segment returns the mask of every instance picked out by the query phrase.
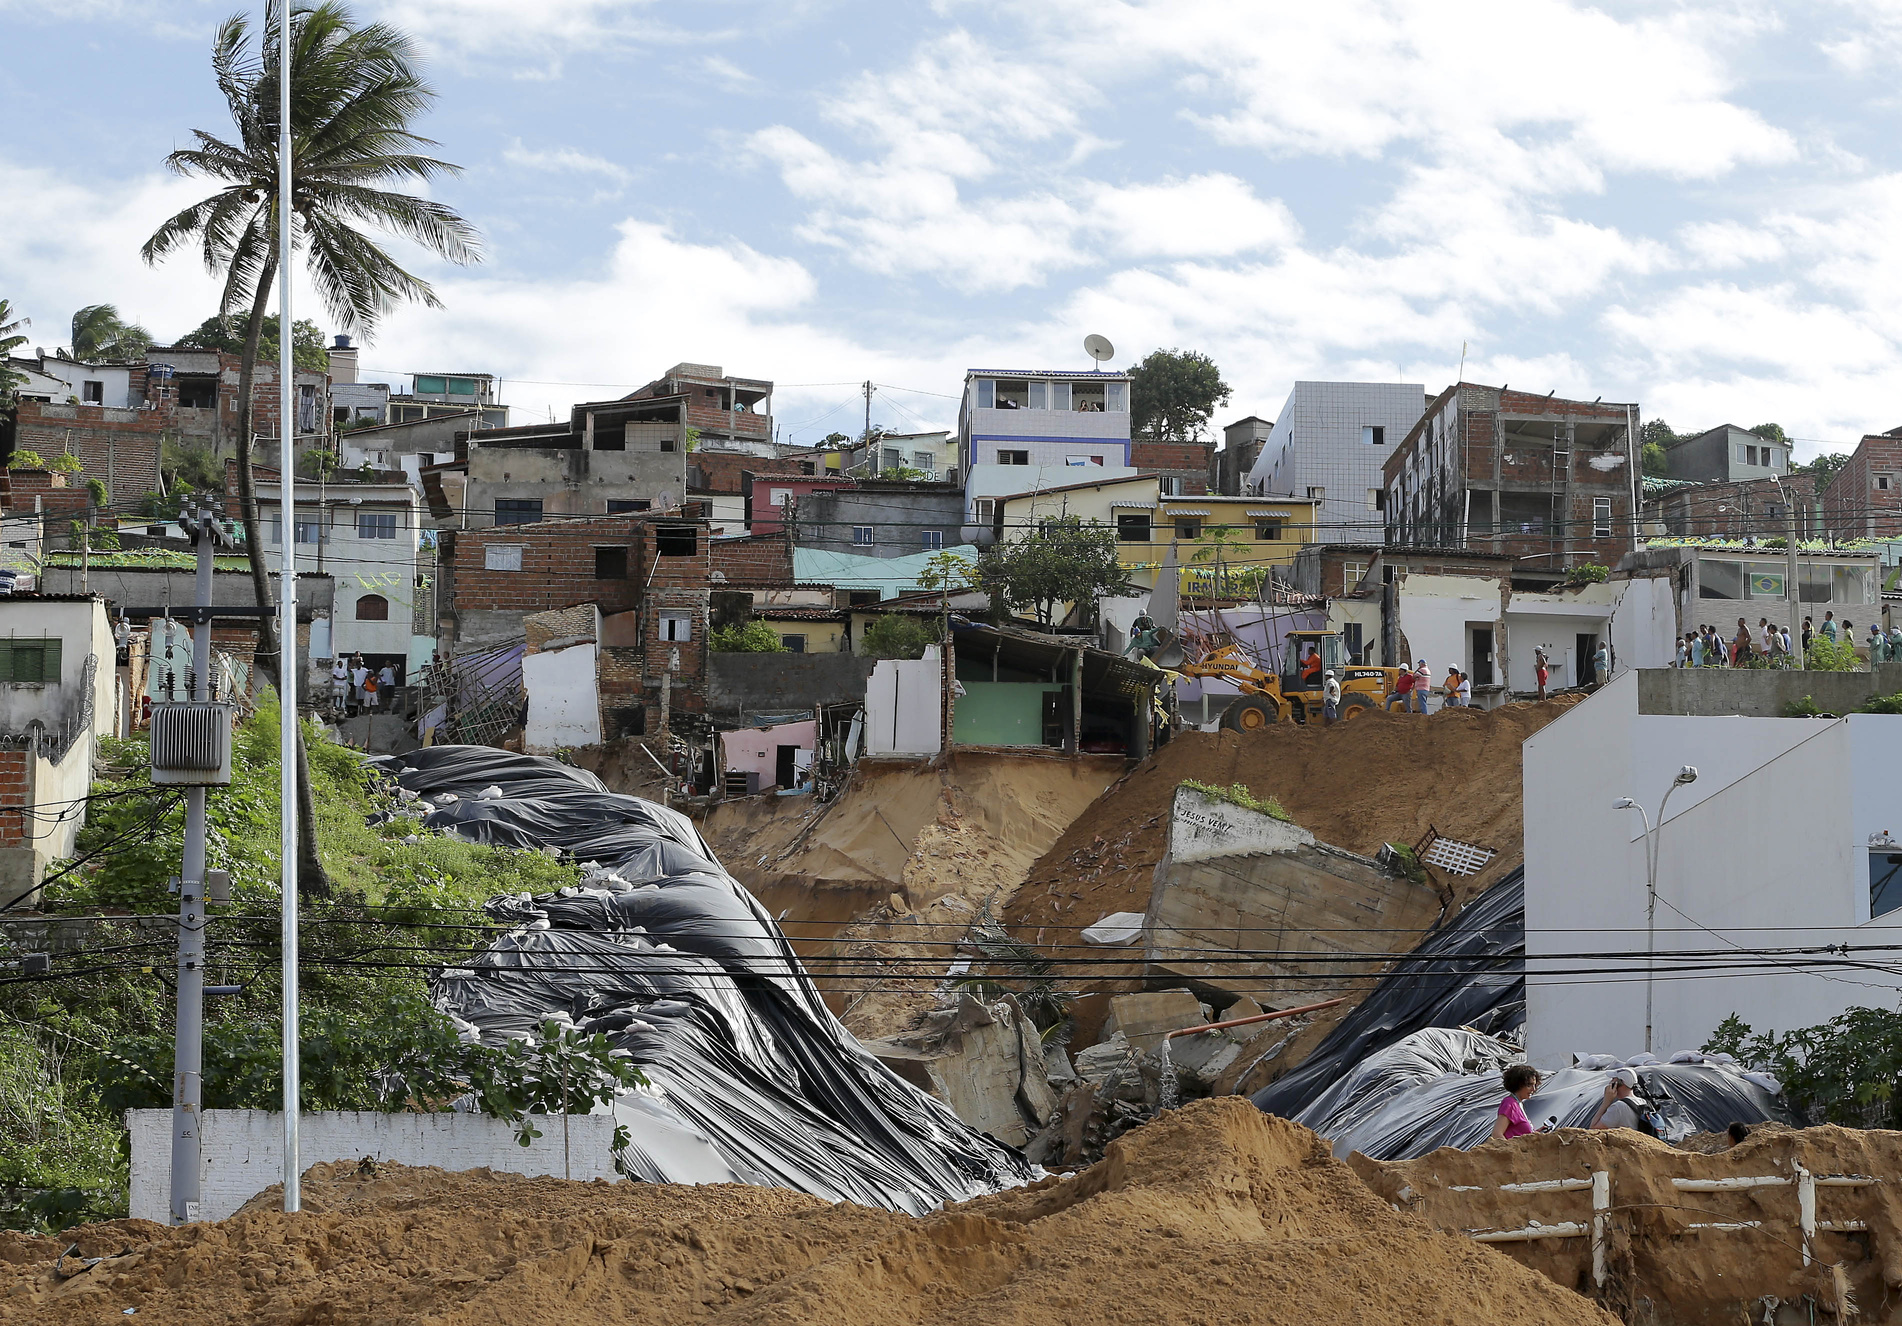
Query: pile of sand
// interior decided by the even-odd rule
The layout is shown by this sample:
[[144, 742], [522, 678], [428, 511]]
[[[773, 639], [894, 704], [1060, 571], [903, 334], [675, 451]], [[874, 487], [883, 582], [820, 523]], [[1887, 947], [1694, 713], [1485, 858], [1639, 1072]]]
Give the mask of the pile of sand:
[[588, 1184], [402, 1168], [360, 1178], [351, 1164], [314, 1167], [305, 1189], [311, 1211], [294, 1217], [259, 1208], [221, 1223], [173, 1230], [137, 1221], [88, 1227], [75, 1236], [88, 1255], [119, 1254], [64, 1282], [52, 1273], [61, 1243], [0, 1234], [0, 1318], [57, 1326], [150, 1319], [220, 1326], [242, 1323], [575, 1323], [854, 1323], [858, 1326], [1229, 1323], [1304, 1326], [1317, 1322], [1428, 1322], [1483, 1326], [1606, 1326], [1614, 1318], [1505, 1256], [1390, 1209], [1308, 1132], [1230, 1099], [1199, 1102], [1115, 1143], [1102, 1163], [1076, 1177], [969, 1202], [919, 1220], [769, 1189]]
[[[1443, 1149], [1412, 1161], [1378, 1162], [1356, 1154], [1348, 1162], [1377, 1194], [1440, 1229], [1461, 1232], [1592, 1220], [1589, 1190], [1502, 1193], [1499, 1185], [1553, 1179], [1588, 1179], [1594, 1171], [1608, 1171], [1613, 1215], [1605, 1301], [1634, 1319], [1672, 1322], [1813, 1321], [1839, 1308], [1844, 1284], [1866, 1321], [1891, 1321], [1902, 1290], [1902, 1198], [1894, 1178], [1902, 1166], [1902, 1133], [1825, 1127], [1806, 1129], [1762, 1128], [1737, 1147], [1708, 1154], [1676, 1149], [1633, 1131], [1564, 1129], [1464, 1151]], [[1494, 1245], [1560, 1285], [1591, 1291], [1591, 1245], [1585, 1237]], [[1803, 1265], [1797, 1188], [1790, 1181], [1799, 1163], [1816, 1176], [1871, 1175], [1884, 1181], [1868, 1186], [1818, 1186], [1816, 1196], [1818, 1222], [1863, 1222], [1865, 1230], [1819, 1232], [1809, 1268]], [[1724, 1191], [1685, 1191], [1672, 1184], [1674, 1177], [1696, 1180], [1775, 1176], [1787, 1180], [1783, 1185]], [[1783, 1315], [1764, 1315], [1765, 1297], [1787, 1305]], [[1746, 1226], [1720, 1230], [1695, 1225]]]
[[1495, 710], [1455, 709], [1424, 716], [1372, 712], [1337, 726], [1279, 724], [1255, 733], [1182, 734], [1129, 774], [1074, 822], [1030, 872], [1003, 915], [1013, 934], [1037, 944], [1076, 944], [1077, 931], [1116, 911], [1144, 912], [1165, 842], [1169, 807], [1177, 785], [1188, 779], [1223, 785], [1240, 782], [1259, 796], [1275, 796], [1298, 823], [1329, 844], [1372, 856], [1385, 842], [1414, 843], [1433, 825], [1444, 835], [1493, 848], [1499, 853], [1477, 876], [1451, 881], [1461, 903], [1524, 861], [1520, 744], [1577, 701], [1510, 704]]

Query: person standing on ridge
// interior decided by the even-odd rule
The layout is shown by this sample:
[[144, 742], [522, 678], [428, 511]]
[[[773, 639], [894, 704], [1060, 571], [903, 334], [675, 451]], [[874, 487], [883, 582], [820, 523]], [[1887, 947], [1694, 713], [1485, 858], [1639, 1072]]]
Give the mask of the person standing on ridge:
[[[1537, 698], [1541, 701], [1546, 700], [1546, 692], [1549, 675], [1548, 659], [1543, 645], [1535, 646], [1534, 657], [1537, 688]], [[1680, 644], [1680, 656], [1683, 651]]]
[[1333, 670], [1326, 670], [1323, 685], [1323, 708], [1324, 726], [1331, 726], [1338, 717], [1341, 694], [1341, 687]]
[[1512, 1064], [1503, 1071], [1503, 1084], [1506, 1094], [1498, 1106], [1497, 1116], [1488, 1141], [1506, 1140], [1530, 1134], [1533, 1129], [1524, 1110], [1524, 1102], [1535, 1094], [1541, 1082], [1541, 1076], [1537, 1069], [1528, 1064]]

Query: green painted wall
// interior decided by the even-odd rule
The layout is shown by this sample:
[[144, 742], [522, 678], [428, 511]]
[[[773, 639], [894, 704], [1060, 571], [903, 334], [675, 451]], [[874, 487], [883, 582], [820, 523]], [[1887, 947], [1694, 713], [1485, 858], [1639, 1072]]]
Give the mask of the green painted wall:
[[1044, 694], [1064, 690], [1062, 683], [1039, 682], [1027, 683], [962, 681], [965, 693], [955, 699], [953, 742], [959, 744], [1019, 746], [1042, 746]]

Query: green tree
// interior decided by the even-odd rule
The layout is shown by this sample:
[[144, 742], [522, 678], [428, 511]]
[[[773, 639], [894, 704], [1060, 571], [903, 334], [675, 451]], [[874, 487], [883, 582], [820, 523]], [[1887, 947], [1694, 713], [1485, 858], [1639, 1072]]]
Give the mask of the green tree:
[[927, 590], [943, 590], [954, 592], [968, 588], [976, 583], [977, 564], [969, 558], [957, 553], [942, 551], [927, 559], [925, 567], [919, 574], [916, 581], [919, 588]]
[[1081, 625], [1094, 624], [1098, 598], [1131, 593], [1135, 589], [1117, 555], [1116, 530], [1098, 521], [1085, 523], [1075, 516], [1047, 521], [1035, 535], [990, 547], [981, 556], [977, 574], [979, 583], [1014, 608], [1030, 607], [1040, 625], [1054, 624], [1060, 604], [1073, 604]]
[[1895, 1127], [1898, 1083], [1902, 1083], [1902, 1012], [1855, 1006], [1827, 1023], [1780, 1033], [1773, 1031], [1757, 1033], [1734, 1014], [1723, 1021], [1702, 1048], [1706, 1053], [1732, 1053], [1746, 1068], [1770, 1074], [1782, 1084], [1788, 1099], [1809, 1113], [1812, 1120], [1869, 1128]]
[[[213, 40], [212, 67], [236, 130], [233, 141], [195, 129], [196, 146], [172, 152], [165, 162], [175, 173], [218, 181], [219, 190], [166, 220], [142, 247], [143, 258], [152, 264], [195, 242], [208, 270], [224, 279], [219, 313], [228, 319], [247, 306], [238, 390], [238, 488], [255, 598], [260, 607], [273, 602], [251, 466], [252, 388], [265, 318], [277, 272], [280, 51], [290, 50], [291, 231], [326, 309], [344, 331], [367, 335], [393, 305], [406, 300], [441, 306], [431, 286], [395, 262], [374, 232], [405, 238], [454, 263], [479, 259], [478, 236], [453, 208], [390, 188], [456, 173], [458, 168], [422, 152], [433, 144], [409, 127], [434, 101], [409, 37], [387, 23], [356, 24], [347, 6], [327, 0], [291, 10], [289, 34], [280, 31], [274, 9], [258, 41], [242, 13], [225, 20]], [[300, 729], [297, 749], [300, 837], [313, 892], [328, 885], [314, 843], [316, 818], [310, 805], [308, 759]], [[257, 663], [275, 678], [280, 651], [273, 622], [261, 617]]]
[[1132, 380], [1132, 433], [1150, 439], [1191, 439], [1201, 436], [1217, 406], [1227, 403], [1233, 393], [1211, 358], [1198, 351], [1156, 350], [1128, 371]]
[[880, 617], [869, 625], [862, 636], [858, 651], [862, 656], [877, 659], [919, 659], [927, 646], [937, 642], [939, 635], [927, 621], [914, 616], [893, 613]]
[[1790, 441], [1781, 426], [1775, 423], [1761, 423], [1747, 430], [1760, 438], [1786, 447], [1790, 445]]
[[84, 361], [142, 359], [153, 338], [150, 332], [142, 326], [124, 322], [114, 304], [96, 304], [81, 308], [73, 314], [71, 322], [71, 352], [76, 359]]
[[1654, 477], [1665, 477], [1667, 472], [1666, 450], [1679, 437], [1663, 419], [1655, 419], [1643, 423], [1639, 429], [1641, 471], [1644, 475]]
[[18, 389], [26, 380], [24, 375], [10, 368], [7, 357], [28, 341], [22, 330], [31, 325], [29, 318], [16, 317], [8, 299], [0, 299], [0, 409], [10, 408]]
[[776, 631], [766, 622], [754, 620], [714, 629], [709, 636], [709, 647], [714, 652], [757, 652], [762, 653], [787, 652]]
[[1820, 454], [1805, 466], [1792, 468], [1794, 472], [1806, 473], [1812, 477], [1819, 498], [1850, 458], [1848, 453], [1832, 452]]
[[[196, 328], [178, 339], [177, 344], [186, 347], [217, 350], [240, 355], [244, 352], [244, 330], [222, 314], [207, 319]], [[293, 324], [293, 362], [296, 368], [309, 371], [326, 371], [329, 362], [322, 332], [314, 321], [299, 318]], [[262, 320], [258, 350], [258, 362], [276, 364], [280, 353], [279, 322], [277, 314], [269, 314]]]

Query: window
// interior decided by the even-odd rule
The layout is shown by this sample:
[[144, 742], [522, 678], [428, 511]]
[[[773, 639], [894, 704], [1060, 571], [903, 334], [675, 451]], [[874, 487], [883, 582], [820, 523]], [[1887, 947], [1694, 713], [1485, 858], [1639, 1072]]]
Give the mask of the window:
[[518, 572], [523, 569], [523, 545], [508, 545], [490, 544], [484, 546], [484, 570]]
[[1128, 382], [1105, 382], [1103, 387], [1104, 399], [1104, 412], [1123, 413], [1128, 412]]
[[[1743, 598], [1743, 568], [1741, 562], [1699, 558], [1697, 566], [1700, 599], [1738, 600]], [[1825, 592], [1823, 601], [1827, 601], [1827, 584]]]
[[1880, 475], [1876, 477], [1875, 485], [1878, 491], [1886, 491], [1890, 489], [1890, 477], [1887, 475]]
[[62, 641], [58, 638], [14, 638], [0, 642], [0, 682], [23, 684], [57, 684], [60, 679]]
[[778, 507], [783, 507], [792, 494], [792, 490], [787, 488], [769, 488], [767, 496], [767, 502], [769, 506]]
[[995, 499], [987, 498], [974, 499], [972, 517], [974, 523], [985, 525], [992, 525], [996, 517], [997, 504]]
[[1001, 465], [1014, 465], [1025, 466], [1029, 465], [1029, 452], [1025, 450], [999, 450], [997, 454], [997, 463]]
[[1351, 562], [1346, 562], [1343, 568], [1343, 587], [1342, 591], [1343, 595], [1353, 593], [1367, 574], [1369, 567], [1367, 563]]
[[1160, 480], [1160, 491], [1163, 495], [1172, 496], [1182, 496], [1185, 492], [1185, 480], [1179, 476], [1165, 477]]
[[474, 379], [464, 378], [449, 378], [447, 382], [447, 394], [451, 395], [472, 396], [476, 395], [476, 383]]
[[1383, 490], [1376, 488], [1369, 488], [1367, 506], [1370, 511], [1379, 511], [1385, 509]]
[[938, 530], [924, 530], [921, 535], [922, 548], [929, 550], [940, 550], [943, 546], [943, 532]]
[[496, 499], [494, 524], [510, 525], [541, 522], [544, 504], [538, 499]]
[[414, 393], [420, 395], [429, 394], [446, 394], [446, 382], [443, 377], [435, 376], [416, 376], [414, 380]]
[[692, 557], [698, 554], [697, 530], [690, 526], [660, 526], [656, 533], [656, 550], [660, 557]]
[[1891, 847], [1880, 847], [1869, 850], [1870, 908], [1871, 919], [1893, 912], [1902, 907], [1902, 854]]
[[647, 511], [652, 508], [652, 502], [646, 499], [620, 500], [609, 499], [606, 504], [607, 514], [621, 514]]
[[665, 642], [691, 642], [693, 615], [692, 610], [671, 610], [663, 609], [658, 612], [657, 627], [660, 639]]
[[1277, 521], [1258, 521], [1256, 525], [1256, 538], [1260, 541], [1279, 541], [1282, 536], [1282, 523]]
[[1030, 381], [1028, 385], [1028, 404], [1030, 409], [1049, 409], [1048, 392], [1049, 384], [1041, 381]]
[[881, 469], [897, 469], [903, 465], [903, 454], [898, 448], [882, 448], [882, 456]]
[[393, 540], [397, 538], [397, 514], [393, 512], [359, 512], [357, 519], [357, 538], [362, 539], [386, 539]]
[[1119, 514], [1117, 518], [1118, 540], [1122, 542], [1152, 542], [1152, 529], [1150, 516], [1144, 512], [1132, 514]]
[[852, 526], [852, 541], [855, 546], [869, 546], [875, 542], [875, 532], [873, 527], [867, 526]]
[[1384, 445], [1384, 426], [1362, 426], [1362, 444], [1377, 446]]
[[1839, 604], [1861, 604], [1875, 601], [1870, 589], [1872, 571], [1868, 568], [1853, 566], [1837, 566], [1832, 568], [1833, 592], [1832, 602]]
[[103, 404], [103, 398], [104, 382], [99, 380], [83, 380], [82, 385], [82, 402], [90, 404]]
[[[325, 530], [322, 521], [317, 519], [295, 519], [294, 524], [294, 536], [297, 543], [304, 544], [314, 544], [328, 541], [324, 537]], [[273, 545], [281, 545], [283, 537], [282, 520], [281, 514], [271, 515], [268, 538]]]
[[1828, 566], [1818, 566], [1805, 564], [1799, 567], [1799, 602], [1827, 604], [1831, 602], [1832, 584], [1832, 568]]
[[803, 634], [784, 634], [779, 637], [782, 647], [789, 652], [802, 654], [806, 652], [807, 636]]
[[1047, 408], [1054, 410], [1070, 411], [1072, 406], [1072, 395], [1071, 384], [1067, 382], [1052, 382], [1045, 385], [1048, 402]]
[[1066, 456], [1064, 462], [1066, 467], [1086, 467], [1091, 463], [1092, 457], [1081, 455]]
[[1180, 539], [1199, 539], [1202, 532], [1202, 523], [1195, 519], [1177, 519], [1175, 523], [1176, 537]]
[[1612, 500], [1607, 497], [1593, 498], [1593, 515], [1594, 537], [1608, 537], [1612, 535]]
[[928, 476], [935, 474], [935, 454], [930, 452], [916, 452], [913, 456], [913, 467]]
[[626, 579], [628, 575], [628, 549], [624, 546], [603, 546], [594, 548], [594, 579], [599, 580], [617, 580]]
[[1325, 498], [1325, 487], [1319, 487], [1311, 486], [1307, 488], [1307, 497], [1311, 500], [1319, 502]]
[[355, 606], [356, 621], [389, 621], [389, 601], [384, 596], [373, 594], [358, 596]]
[[991, 379], [978, 379], [975, 383], [975, 402], [976, 408], [995, 408], [995, 382]]

